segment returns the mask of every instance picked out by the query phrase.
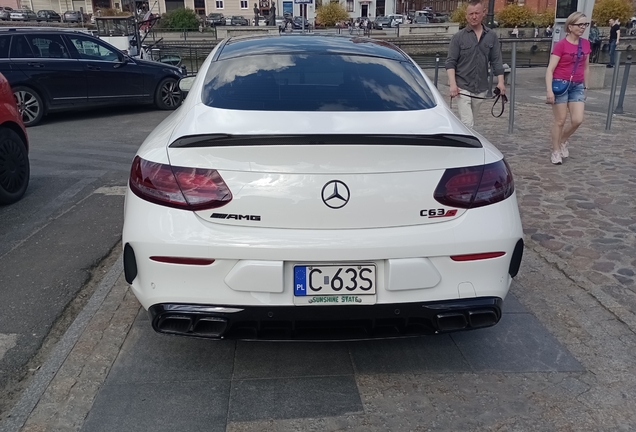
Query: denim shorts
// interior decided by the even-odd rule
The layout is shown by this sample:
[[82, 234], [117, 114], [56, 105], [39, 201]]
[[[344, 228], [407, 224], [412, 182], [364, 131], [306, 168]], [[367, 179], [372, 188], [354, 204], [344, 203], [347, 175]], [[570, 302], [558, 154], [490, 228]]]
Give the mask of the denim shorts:
[[558, 104], [572, 102], [585, 102], [585, 92], [583, 83], [576, 83], [572, 82], [569, 86], [566, 92], [559, 96], [555, 95], [555, 104]]

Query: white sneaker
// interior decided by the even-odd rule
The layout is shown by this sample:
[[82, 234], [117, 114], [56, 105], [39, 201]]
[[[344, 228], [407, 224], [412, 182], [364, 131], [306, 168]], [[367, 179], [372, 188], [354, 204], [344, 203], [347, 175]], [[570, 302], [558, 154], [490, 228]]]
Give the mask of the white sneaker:
[[554, 164], [562, 164], [562, 156], [560, 151], [553, 151], [551, 155], [551, 162]]
[[561, 143], [560, 147], [561, 153], [562, 158], [568, 158], [569, 156], [569, 151], [567, 147], [569, 143], [570, 142], [566, 141], [562, 143]]

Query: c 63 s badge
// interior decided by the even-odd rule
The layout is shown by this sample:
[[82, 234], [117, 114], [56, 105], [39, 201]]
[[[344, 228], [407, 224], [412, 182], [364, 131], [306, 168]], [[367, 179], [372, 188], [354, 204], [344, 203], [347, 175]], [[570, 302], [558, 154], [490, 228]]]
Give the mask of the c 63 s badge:
[[261, 221], [261, 216], [259, 215], [249, 215], [231, 214], [215, 213], [211, 213], [213, 214], [209, 217], [211, 218], [218, 219], [227, 219], [242, 220], [257, 221]]
[[434, 218], [449, 217], [456, 216], [458, 210], [454, 209], [447, 210], [445, 209], [442, 208], [438, 209], [424, 209], [420, 211], [420, 217]]

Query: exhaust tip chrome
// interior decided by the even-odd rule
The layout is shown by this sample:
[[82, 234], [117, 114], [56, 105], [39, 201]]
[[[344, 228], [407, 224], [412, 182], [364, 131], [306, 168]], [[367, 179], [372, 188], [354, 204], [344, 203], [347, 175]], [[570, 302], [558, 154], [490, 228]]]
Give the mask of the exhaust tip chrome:
[[474, 311], [468, 311], [468, 320], [471, 328], [475, 328], [488, 327], [495, 325], [498, 321], [498, 316], [494, 311], [490, 310], [478, 310]]
[[436, 317], [437, 325], [440, 331], [452, 331], [465, 329], [468, 325], [466, 318], [463, 313], [458, 313], [453, 312], [449, 313], [438, 314]]
[[202, 317], [197, 320], [193, 327], [192, 332], [194, 335], [208, 337], [220, 337], [225, 331], [227, 327], [227, 320], [223, 318], [217, 317]]
[[157, 327], [158, 331], [165, 333], [176, 334], [181, 334], [188, 333], [191, 327], [192, 323], [192, 318], [188, 316], [178, 315], [169, 315], [160, 318], [157, 323]]

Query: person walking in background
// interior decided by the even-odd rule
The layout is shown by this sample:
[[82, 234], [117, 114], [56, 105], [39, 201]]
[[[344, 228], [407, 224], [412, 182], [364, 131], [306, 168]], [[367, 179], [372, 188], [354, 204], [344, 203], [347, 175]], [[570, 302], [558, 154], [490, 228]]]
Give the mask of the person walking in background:
[[517, 38], [519, 37], [519, 33], [518, 26], [515, 26], [511, 33], [511, 35], [516, 37]]
[[620, 40], [620, 23], [618, 19], [615, 20], [610, 18], [609, 23], [610, 27], [609, 46], [609, 64], [606, 66], [609, 68], [613, 68], [615, 63], [615, 55], [616, 47]]
[[502, 95], [505, 95], [504, 72], [499, 41], [495, 32], [482, 24], [485, 14], [484, 5], [478, 0], [470, 0], [467, 7], [466, 14], [468, 25], [453, 36], [451, 40], [445, 65], [447, 72], [451, 98], [458, 98], [458, 108], [460, 119], [464, 124], [470, 127], [474, 127], [474, 118], [488, 90], [492, 84], [487, 73], [489, 64], [498, 80], [497, 87]]
[[[580, 12], [574, 12], [566, 20], [564, 27], [567, 36], [555, 44], [551, 54], [545, 77], [547, 93], [546, 102], [553, 105], [554, 120], [551, 131], [551, 142], [552, 146], [551, 163], [556, 164], [561, 164], [563, 158], [569, 157], [568, 140], [583, 122], [587, 85], [587, 81], [589, 74], [589, 56], [591, 49], [589, 41], [581, 37], [589, 25], [586, 15]], [[563, 93], [555, 95], [555, 88], [562, 86], [567, 82], [567, 87]], [[564, 126], [567, 118], [568, 110], [570, 114], [570, 126], [564, 130]]]
[[538, 38], [539, 36], [539, 31], [538, 27], [534, 27], [534, 38]]
[[590, 27], [589, 40], [591, 47], [592, 52], [590, 56], [590, 61], [597, 64], [601, 46], [601, 41], [600, 34], [599, 30], [595, 21], [592, 21]]

